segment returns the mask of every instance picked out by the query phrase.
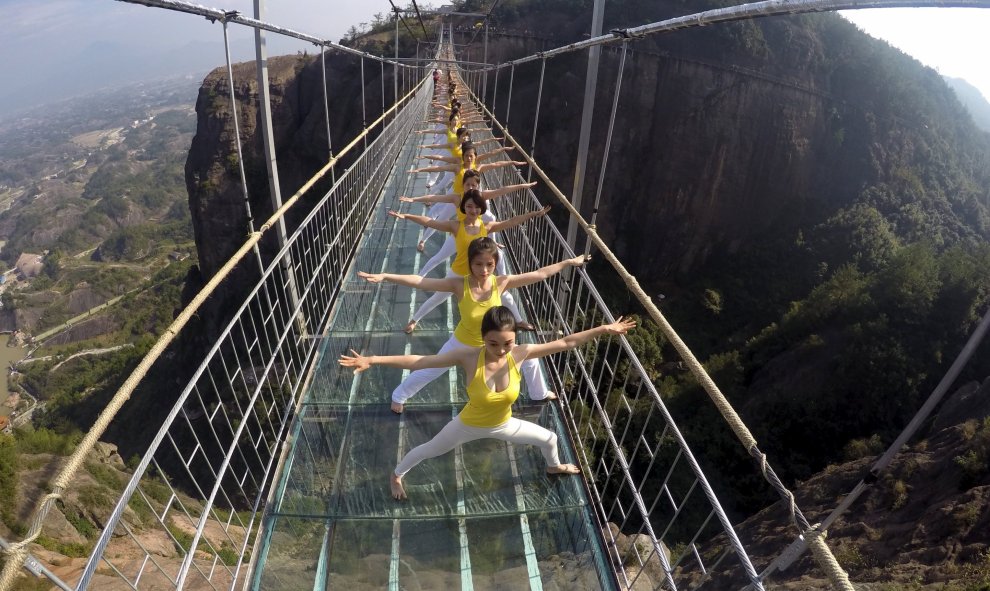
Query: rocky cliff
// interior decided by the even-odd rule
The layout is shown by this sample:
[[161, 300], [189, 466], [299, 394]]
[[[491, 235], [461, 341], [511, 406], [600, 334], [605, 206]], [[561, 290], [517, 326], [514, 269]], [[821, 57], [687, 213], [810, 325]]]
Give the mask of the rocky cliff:
[[[226, 68], [217, 68], [204, 81], [197, 100], [198, 127], [186, 163], [186, 180], [202, 278], [210, 278], [245, 241], [252, 226], [256, 229], [274, 212], [268, 180], [259, 121], [257, 75], [253, 63], [234, 65], [235, 92], [252, 220], [248, 216], [239, 171]], [[273, 130], [282, 202], [286, 201], [329, 160], [320, 56], [297, 55], [275, 57], [268, 60]], [[351, 57], [327, 55], [327, 69], [331, 138], [335, 153], [362, 129], [361, 103], [351, 99], [361, 94], [359, 61]], [[243, 263], [236, 269], [234, 278], [210, 302], [210, 311], [203, 315], [214, 329], [222, 325], [228, 294], [241, 294], [257, 280], [257, 266], [252, 258], [250, 263]], [[365, 95], [369, 123], [381, 115], [381, 70], [366, 64]], [[312, 197], [296, 206], [285, 219], [291, 228], [310, 211], [313, 201], [329, 189], [329, 175], [308, 192]], [[278, 248], [272, 238], [261, 244], [263, 259], [268, 260]], [[391, 76], [386, 72], [385, 88], [392, 88]], [[342, 171], [351, 161], [345, 157], [338, 167]]]

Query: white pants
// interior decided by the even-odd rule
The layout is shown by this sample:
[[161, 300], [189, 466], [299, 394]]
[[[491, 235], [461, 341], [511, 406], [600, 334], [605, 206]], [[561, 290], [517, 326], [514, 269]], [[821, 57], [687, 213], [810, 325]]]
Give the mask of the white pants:
[[560, 465], [556, 434], [536, 424], [511, 417], [508, 421], [495, 427], [482, 428], [465, 425], [458, 416], [453, 419], [435, 436], [429, 441], [410, 450], [402, 459], [394, 471], [395, 475], [402, 477], [410, 470], [424, 460], [442, 455], [467, 442], [487, 438], [492, 438], [523, 445], [534, 445], [539, 447], [548, 467], [552, 467]]
[[[403, 404], [420, 390], [435, 379], [448, 372], [450, 368], [428, 368], [411, 372], [392, 392], [391, 397], [393, 402]], [[534, 400], [540, 400], [545, 398], [548, 391], [547, 385], [537, 361], [532, 359], [527, 359], [519, 366], [519, 370], [526, 382], [529, 397]], [[437, 355], [443, 354], [449, 351], [469, 349], [477, 352], [479, 348], [469, 346], [462, 343], [455, 337], [451, 335], [447, 342], [442, 346]]]

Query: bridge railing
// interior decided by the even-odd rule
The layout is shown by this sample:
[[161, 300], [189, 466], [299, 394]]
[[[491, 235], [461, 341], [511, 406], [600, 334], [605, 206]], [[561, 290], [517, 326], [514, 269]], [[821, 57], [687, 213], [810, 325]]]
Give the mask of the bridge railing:
[[335, 183], [291, 236], [264, 272], [184, 390], [129, 481], [89, 559], [77, 588], [102, 588], [101, 577], [121, 578], [132, 588], [233, 588], [246, 579], [265, 499], [276, 468], [290, 419], [309, 380], [320, 341], [310, 337], [321, 334], [341, 291], [354, 250], [390, 172], [403, 138], [420, 122], [430, 95], [420, 91], [406, 104]]

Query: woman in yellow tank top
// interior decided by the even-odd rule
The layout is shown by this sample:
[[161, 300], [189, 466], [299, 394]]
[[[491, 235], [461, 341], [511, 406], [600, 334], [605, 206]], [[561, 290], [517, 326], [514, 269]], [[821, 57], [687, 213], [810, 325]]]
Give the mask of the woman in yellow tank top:
[[[492, 233], [512, 228], [530, 219], [544, 215], [549, 211], [549, 206], [529, 213], [516, 216], [508, 220], [487, 222], [480, 218], [487, 210], [486, 202], [478, 190], [470, 190], [464, 192], [459, 209], [458, 219], [441, 221], [418, 215], [400, 213], [390, 210], [388, 214], [401, 219], [408, 219], [426, 227], [444, 231], [453, 236], [455, 258], [446, 278], [463, 277], [468, 274], [468, 260], [467, 245], [474, 239]], [[438, 292], [425, 301], [416, 311], [404, 330], [410, 334], [422, 318], [449, 296]], [[518, 323], [524, 322], [511, 294], [505, 294], [505, 303], [516, 315]], [[531, 329], [532, 325], [525, 324]]]
[[620, 317], [617, 321], [546, 343], [517, 345], [514, 320], [509, 309], [499, 306], [487, 311], [482, 321], [483, 346], [481, 350], [463, 349], [435, 355], [364, 356], [352, 350], [352, 356], [341, 355], [340, 365], [353, 368], [356, 374], [374, 364], [413, 370], [459, 366], [471, 377], [467, 386], [468, 402], [459, 414], [432, 439], [409, 451], [390, 475], [391, 496], [399, 500], [406, 499], [406, 494], [402, 479], [408, 471], [424, 460], [442, 455], [467, 442], [484, 438], [493, 438], [523, 445], [535, 445], [540, 447], [549, 474], [576, 474], [580, 472], [577, 466], [560, 462], [556, 434], [538, 425], [511, 417], [511, 406], [519, 394], [519, 364], [525, 360], [538, 358], [575, 348], [599, 336], [610, 334], [624, 334], [635, 326], [634, 322]]
[[[514, 275], [494, 275], [499, 255], [497, 245], [488, 237], [474, 240], [469, 247], [470, 275], [463, 278], [427, 279], [417, 275], [375, 274], [359, 272], [359, 276], [372, 283], [385, 281], [428, 291], [435, 291], [443, 297], [455, 296], [460, 316], [460, 320], [453, 333], [440, 349], [438, 354], [461, 348], [477, 348], [482, 346], [481, 319], [485, 312], [508, 301], [508, 289], [526, 286], [547, 279], [569, 267], [584, 265], [585, 258], [580, 256], [547, 266], [532, 272]], [[393, 412], [402, 413], [406, 402], [428, 384], [443, 374], [445, 370], [433, 369], [411, 372], [391, 393], [391, 408]], [[530, 397], [534, 399], [553, 397], [536, 361], [526, 361], [521, 365]]]

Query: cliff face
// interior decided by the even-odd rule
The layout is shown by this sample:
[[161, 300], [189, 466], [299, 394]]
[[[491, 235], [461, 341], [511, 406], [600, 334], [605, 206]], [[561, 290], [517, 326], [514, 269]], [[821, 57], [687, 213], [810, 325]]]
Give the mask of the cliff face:
[[[250, 227], [238, 165], [226, 68], [217, 68], [205, 78], [197, 100], [198, 128], [186, 161], [186, 181], [202, 277], [208, 280], [246, 240]], [[282, 201], [287, 200], [327, 162], [329, 155], [320, 56], [297, 55], [270, 58], [268, 62], [273, 131]], [[258, 107], [258, 84], [254, 63], [234, 65], [235, 93], [253, 226], [256, 230], [274, 212], [268, 182]], [[361, 95], [359, 62], [353, 58], [327, 55], [328, 94], [331, 106], [330, 126], [335, 153], [362, 129], [361, 105], [351, 97]], [[258, 270], [252, 259], [235, 269], [235, 276], [211, 302], [212, 313], [204, 314], [214, 328], [222, 325], [228, 295], [239, 304], [241, 300], [231, 294], [241, 294], [257, 280]], [[381, 68], [366, 66], [366, 103], [369, 124], [381, 114]], [[310, 211], [313, 203], [330, 188], [328, 176], [308, 192], [311, 197], [294, 208], [286, 218], [290, 230]], [[261, 243], [262, 256], [267, 262], [278, 248], [271, 237]], [[391, 90], [391, 78], [386, 71], [385, 87]], [[344, 159], [337, 170], [343, 170], [352, 159]]]

